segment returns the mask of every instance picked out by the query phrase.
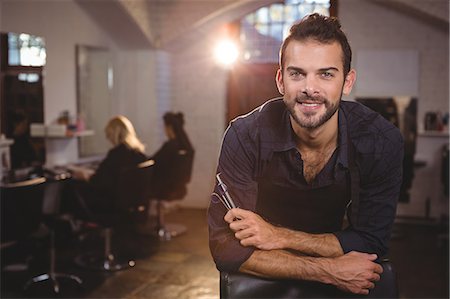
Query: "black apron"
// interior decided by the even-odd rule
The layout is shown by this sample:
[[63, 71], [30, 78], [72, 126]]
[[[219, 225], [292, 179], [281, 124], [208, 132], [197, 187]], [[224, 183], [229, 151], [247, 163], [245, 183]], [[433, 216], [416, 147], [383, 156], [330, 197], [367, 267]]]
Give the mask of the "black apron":
[[[348, 146], [349, 169], [342, 175], [336, 177], [333, 183], [320, 188], [301, 190], [279, 185], [270, 178], [270, 171], [266, 171], [258, 181], [258, 197], [256, 205], [256, 212], [272, 224], [309, 233], [332, 233], [342, 229], [344, 215], [348, 207], [351, 207], [348, 212], [351, 224], [356, 218], [356, 211], [358, 207], [359, 193], [359, 173], [355, 163], [353, 146], [350, 142]], [[248, 288], [251, 295], [252, 290], [258, 290], [258, 298], [359, 298], [367, 296], [356, 295], [344, 292], [333, 286], [313, 281], [281, 280], [268, 280], [252, 277]], [[369, 294], [369, 298], [377, 297], [379, 286]], [[271, 161], [266, 169], [271, 169]], [[268, 281], [271, 285], [267, 287]]]
[[357, 218], [357, 214], [359, 206], [360, 176], [358, 167], [356, 161], [356, 151], [351, 141], [349, 131], [347, 131], [347, 146], [348, 168], [346, 175], [336, 179], [333, 184], [320, 188], [300, 190], [274, 184], [270, 176], [270, 170], [273, 166], [273, 160], [271, 160], [263, 173], [262, 177], [258, 179], [258, 196], [256, 206], [256, 212], [272, 224], [279, 225], [284, 227], [309, 233], [329, 233], [338, 231], [342, 229], [343, 219], [347, 210], [348, 222], [354, 226], [358, 225]]
[[345, 212], [350, 200], [350, 190], [346, 176], [336, 180], [330, 185], [314, 189], [309, 189], [301, 190], [278, 185], [270, 178], [270, 173], [268, 171], [258, 182], [258, 197], [256, 207], [256, 212], [272, 224], [309, 233], [329, 233], [341, 230]]

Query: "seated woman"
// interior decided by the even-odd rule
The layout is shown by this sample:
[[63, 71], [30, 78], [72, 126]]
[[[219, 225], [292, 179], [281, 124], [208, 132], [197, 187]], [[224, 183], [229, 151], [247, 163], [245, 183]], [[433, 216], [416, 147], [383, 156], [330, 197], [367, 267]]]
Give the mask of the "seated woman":
[[184, 129], [184, 115], [180, 113], [167, 112], [163, 117], [166, 135], [168, 139], [154, 155], [152, 158], [155, 162], [155, 194], [157, 198], [180, 198], [186, 191], [185, 186], [190, 178], [190, 169], [194, 151], [190, 141]]
[[107, 139], [111, 142], [114, 147], [110, 149], [105, 159], [99, 165], [95, 171], [76, 167], [71, 168], [73, 178], [87, 182], [83, 188], [83, 198], [87, 198], [86, 203], [89, 208], [95, 211], [99, 210], [103, 212], [111, 211], [116, 206], [112, 203], [117, 203], [119, 191], [118, 189], [120, 177], [124, 171], [130, 170], [148, 159], [144, 152], [145, 148], [144, 144], [140, 141], [131, 122], [125, 117], [120, 115], [112, 118], [105, 127], [105, 132]]
[[14, 142], [11, 146], [11, 169], [18, 169], [33, 166], [39, 163], [37, 152], [33, 146], [30, 135], [30, 126], [28, 118], [24, 111], [19, 110], [13, 112], [11, 116], [12, 124], [12, 131], [10, 135], [14, 140]]

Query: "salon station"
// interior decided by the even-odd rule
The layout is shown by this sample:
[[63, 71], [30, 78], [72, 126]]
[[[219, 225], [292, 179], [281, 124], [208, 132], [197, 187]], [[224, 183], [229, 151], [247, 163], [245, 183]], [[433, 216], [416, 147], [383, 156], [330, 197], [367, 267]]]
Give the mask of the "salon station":
[[[396, 298], [449, 298], [449, 292], [449, 67], [449, 0], [166, 0], [63, 0], [0, 0], [0, 133], [1, 271], [0, 298], [253, 298], [251, 294], [235, 290], [249, 286], [220, 274], [212, 258], [208, 242], [207, 210], [215, 187], [222, 184], [216, 170], [223, 137], [230, 121], [251, 111], [269, 99], [281, 96], [275, 81], [281, 44], [292, 23], [314, 12], [339, 18], [353, 51], [352, 68], [356, 69], [357, 79], [352, 92], [341, 99], [360, 103], [379, 113], [399, 129], [404, 141], [403, 178], [387, 257], [395, 270], [394, 283]], [[118, 141], [122, 142], [117, 125], [137, 139], [131, 147], [139, 152], [138, 156], [120, 158], [134, 164], [114, 180], [102, 181], [105, 197], [79, 186], [84, 177], [85, 185], [100, 172], [113, 173], [120, 164], [105, 165]], [[167, 158], [161, 151], [174, 145], [176, 135], [178, 146], [175, 157]], [[120, 210], [100, 205], [105, 198], [117, 198]]]

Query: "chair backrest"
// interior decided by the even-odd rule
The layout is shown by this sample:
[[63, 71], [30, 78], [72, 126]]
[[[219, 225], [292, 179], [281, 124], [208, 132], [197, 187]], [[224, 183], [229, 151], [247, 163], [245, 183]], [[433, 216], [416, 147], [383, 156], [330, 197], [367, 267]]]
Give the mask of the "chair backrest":
[[28, 236], [38, 228], [43, 216], [42, 209], [44, 195], [44, 191], [46, 179], [41, 177], [31, 179], [12, 183], [0, 184], [1, 222], [1, 239], [2, 243], [8, 241], [19, 240]]
[[173, 163], [171, 163], [171, 168], [164, 172], [170, 176], [163, 178], [156, 178], [160, 180], [162, 179], [165, 181], [157, 183], [160, 186], [155, 186], [157, 190], [156, 197], [160, 199], [170, 200], [181, 199], [186, 195], [187, 191], [186, 186], [190, 181], [191, 179], [193, 162], [195, 153], [194, 150], [182, 150], [184, 149], [178, 151], [174, 159]]
[[177, 160], [178, 160], [176, 166], [174, 170], [174, 174], [180, 184], [184, 184], [184, 185], [190, 182], [192, 173], [192, 168], [194, 156], [194, 150], [186, 151], [188, 150], [180, 150], [178, 151]]
[[[220, 272], [220, 299], [261, 298], [276, 298], [280, 299], [287, 298], [355, 298], [356, 296], [339, 290], [331, 285], [322, 284], [317, 282], [289, 280], [271, 280], [241, 273], [234, 273]], [[376, 283], [375, 288], [364, 298], [399, 298], [396, 275], [391, 263], [385, 259], [381, 264], [384, 270], [379, 281]]]
[[139, 164], [134, 168], [123, 171], [119, 180], [119, 184], [118, 188], [119, 192], [118, 197], [118, 201], [116, 204], [116, 210], [130, 214], [137, 217], [137, 214], [144, 215], [148, 207], [148, 200], [153, 197], [153, 190], [154, 160], [148, 160]]

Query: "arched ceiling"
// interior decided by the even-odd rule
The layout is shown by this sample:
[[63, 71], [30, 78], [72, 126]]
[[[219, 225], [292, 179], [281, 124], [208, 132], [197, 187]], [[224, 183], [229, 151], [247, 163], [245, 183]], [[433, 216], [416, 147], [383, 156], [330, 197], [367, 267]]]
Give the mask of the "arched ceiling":
[[198, 34], [239, 18], [261, 7], [274, 3], [280, 2], [280, 0], [155, 0], [113, 0], [105, 1], [75, 0], [117, 43], [121, 47], [126, 49], [165, 48], [173, 48], [175, 44], [184, 44], [193, 38], [198, 38]]
[[[284, 2], [280, 0], [150, 0], [111, 0], [105, 1], [75, 0], [93, 19], [101, 27], [112, 37], [121, 48], [128, 49], [175, 49], [203, 36], [207, 32], [225, 23], [234, 21], [259, 8], [274, 3]], [[436, 5], [436, 0], [359, 0], [363, 1], [369, 1], [403, 13], [434, 26], [439, 29], [448, 31], [449, 19], [448, 10], [442, 10], [442, 3]]]

